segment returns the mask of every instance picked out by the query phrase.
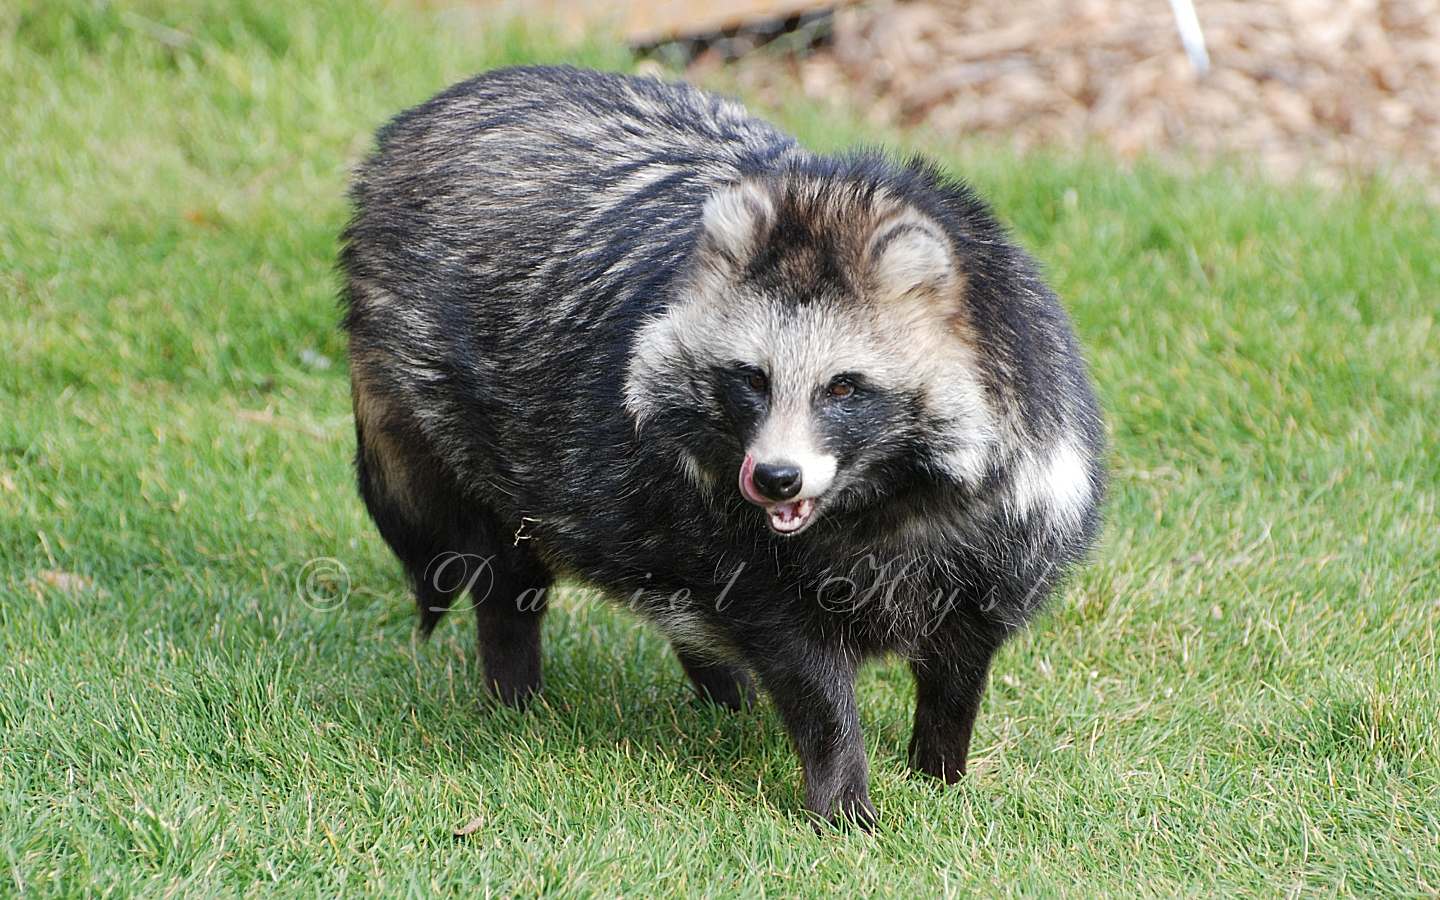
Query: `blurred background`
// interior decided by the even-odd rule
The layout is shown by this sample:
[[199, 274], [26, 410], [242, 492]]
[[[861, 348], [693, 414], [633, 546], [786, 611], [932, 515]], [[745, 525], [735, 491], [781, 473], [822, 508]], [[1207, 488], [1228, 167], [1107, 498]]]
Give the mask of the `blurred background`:
[[880, 0], [858, 3], [800, 0], [546, 0], [521, 3], [481, 1], [467, 6], [430, 2], [430, 8], [457, 18], [518, 14], [552, 22], [570, 39], [608, 29], [666, 69], [762, 99], [798, 86], [807, 99], [860, 109], [871, 125], [929, 129], [939, 137], [981, 133], [1010, 138], [1019, 146], [1100, 142], [1128, 160], [1147, 150], [1210, 157], [1221, 154], [1256, 157], [1268, 173], [1286, 178], [1307, 170], [1331, 179], [1387, 167], [1433, 176], [1440, 171], [1440, 0], [1195, 0], [1031, 0]]

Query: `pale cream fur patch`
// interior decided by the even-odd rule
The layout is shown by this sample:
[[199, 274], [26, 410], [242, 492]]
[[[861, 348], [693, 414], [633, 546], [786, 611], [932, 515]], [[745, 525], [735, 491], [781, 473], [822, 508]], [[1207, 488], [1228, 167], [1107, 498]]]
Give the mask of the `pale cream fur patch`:
[[770, 197], [760, 186], [752, 182], [743, 182], [723, 188], [712, 195], [703, 206], [702, 221], [705, 235], [715, 246], [737, 262], [753, 255], [769, 221], [773, 219], [774, 211]]
[[1017, 513], [1038, 517], [1065, 531], [1078, 528], [1092, 498], [1092, 487], [1086, 458], [1073, 439], [1065, 439], [1054, 445], [1047, 454], [1025, 454], [1013, 465], [1013, 505]]

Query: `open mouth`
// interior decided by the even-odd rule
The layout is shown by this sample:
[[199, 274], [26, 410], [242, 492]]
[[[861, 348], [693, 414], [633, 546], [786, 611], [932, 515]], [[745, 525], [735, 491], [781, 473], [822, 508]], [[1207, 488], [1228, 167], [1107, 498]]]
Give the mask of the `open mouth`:
[[739, 482], [742, 495], [751, 502], [765, 508], [769, 525], [775, 533], [790, 535], [798, 533], [808, 525], [815, 509], [815, 500], [811, 498], [801, 498], [785, 501], [773, 501], [760, 494], [753, 481], [754, 463], [753, 457], [747, 454], [741, 468]]
[[802, 500], [767, 504], [768, 521], [771, 528], [778, 533], [791, 534], [798, 532], [807, 525], [814, 510], [814, 500], [806, 498]]

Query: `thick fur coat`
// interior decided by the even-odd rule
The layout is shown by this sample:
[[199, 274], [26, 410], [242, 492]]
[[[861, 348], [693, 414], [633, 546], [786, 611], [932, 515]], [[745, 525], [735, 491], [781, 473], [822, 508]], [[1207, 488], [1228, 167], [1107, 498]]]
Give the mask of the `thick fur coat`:
[[378, 151], [358, 170], [342, 255], [362, 495], [381, 532], [413, 577], [425, 630], [468, 588], [487, 682], [501, 702], [519, 705], [541, 688], [540, 620], [556, 576], [596, 585], [664, 630], [703, 696], [733, 707], [754, 699], [757, 682], [779, 710], [803, 764], [808, 808], [826, 820], [874, 821], [853, 682], [865, 658], [892, 652], [908, 658], [918, 684], [911, 766], [951, 782], [963, 774], [974, 719], [995, 649], [1037, 611], [1094, 541], [1104, 489], [1101, 418], [1071, 328], [1054, 295], [976, 195], [923, 161], [895, 162], [877, 155], [818, 156], [732, 102], [680, 85], [563, 68], [514, 68], [482, 74], [401, 115], [380, 132]]

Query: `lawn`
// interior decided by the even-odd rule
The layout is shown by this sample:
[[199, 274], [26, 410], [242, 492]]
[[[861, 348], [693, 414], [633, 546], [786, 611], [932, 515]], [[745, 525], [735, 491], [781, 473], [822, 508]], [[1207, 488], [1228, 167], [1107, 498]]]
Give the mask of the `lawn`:
[[859, 138], [932, 154], [991, 198], [1067, 301], [1092, 363], [1112, 438], [1113, 495], [1102, 545], [1050, 611], [999, 655], [978, 727], [971, 777], [951, 790], [905, 774], [912, 688], [903, 665], [875, 664], [861, 676], [861, 706], [882, 822], [876, 833], [814, 833], [802, 813], [798, 764], [770, 707], [729, 715], [698, 704], [661, 637], [620, 610], [571, 592], [547, 620], [545, 705], [522, 714], [481, 710], [472, 622], [454, 615], [423, 643], [399, 569], [353, 491], [348, 386], [332, 269], [349, 171], [386, 118], [473, 71], [539, 59], [624, 69], [630, 57], [605, 43], [565, 48], [537, 33], [360, 4], [18, 1], [0, 9], [0, 896], [697, 896], [1434, 897], [1440, 894], [1440, 325], [1440, 210], [1398, 182], [1359, 176], [1336, 190], [1270, 184], [1236, 163], [1178, 166], [1145, 159], [1127, 170], [1100, 153], [1035, 152], [866, 130], [862, 114], [790, 101], [768, 113], [821, 149]]

